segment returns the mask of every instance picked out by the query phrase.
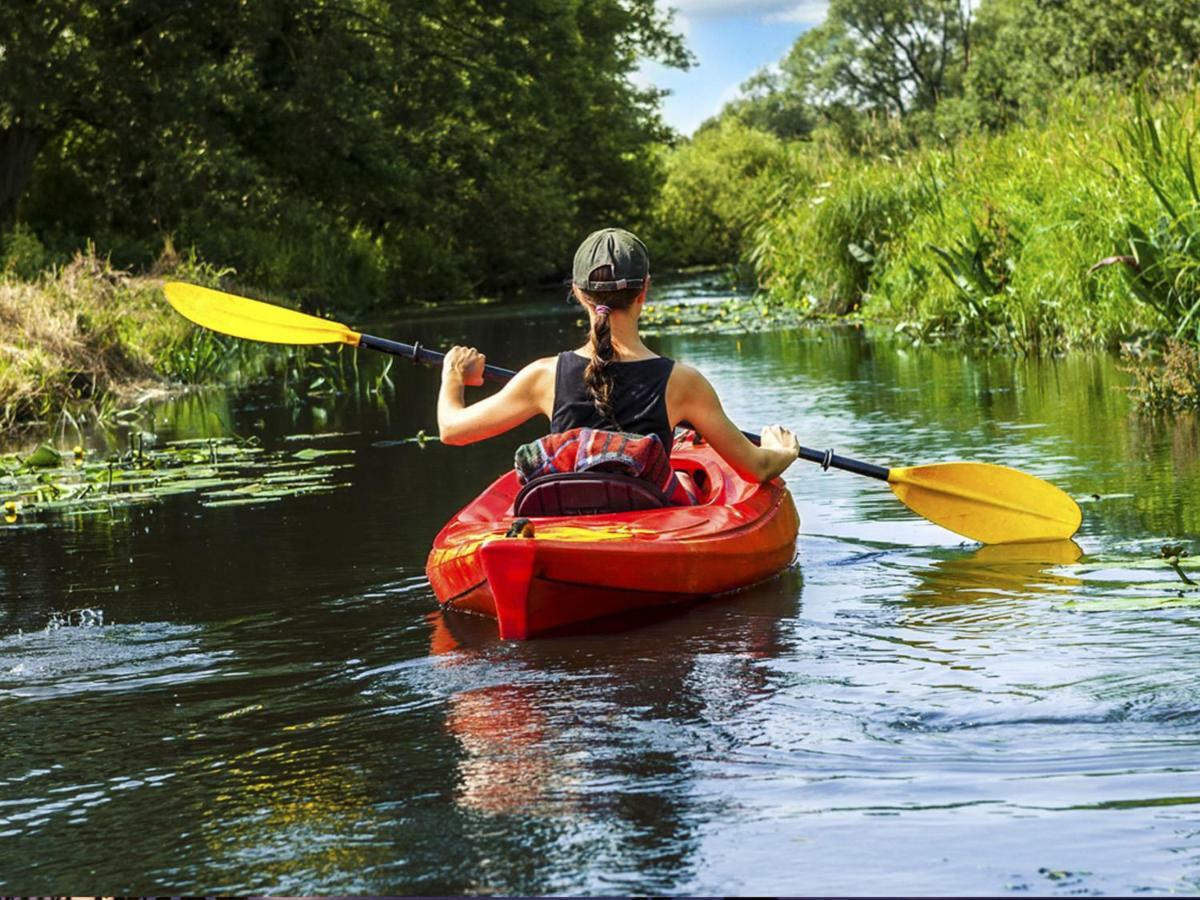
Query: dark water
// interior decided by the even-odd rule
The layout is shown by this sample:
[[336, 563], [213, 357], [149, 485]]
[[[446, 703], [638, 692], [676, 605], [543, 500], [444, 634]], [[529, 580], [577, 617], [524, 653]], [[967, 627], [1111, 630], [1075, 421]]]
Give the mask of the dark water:
[[[1132, 419], [1114, 362], [1084, 355], [1047, 362], [972, 359], [958, 351], [915, 349], [846, 329], [660, 338], [658, 348], [703, 368], [744, 428], [778, 420], [795, 425], [805, 443], [895, 465], [960, 458], [1007, 462], [1053, 480], [1086, 502], [1079, 561], [1063, 546], [1024, 555], [979, 548], [912, 516], [877, 483], [799, 463], [787, 475], [803, 518], [797, 569], [749, 592], [634, 625], [523, 643], [500, 643], [490, 622], [438, 614], [422, 570], [437, 528], [510, 461], [513, 445], [539, 428], [467, 449], [385, 443], [434, 425], [436, 372], [396, 365], [394, 396], [344, 398], [287, 409], [269, 389], [236, 399], [209, 393], [164, 408], [151, 424], [163, 438], [255, 433], [271, 448], [292, 432], [359, 432], [327, 443], [355, 450], [342, 491], [254, 508], [206, 509], [187, 496], [102, 517], [51, 520], [47, 529], [0, 529], [0, 884], [8, 894], [101, 890], [119, 893], [1091, 893], [1200, 892], [1200, 614], [1175, 587], [1183, 583], [1154, 555], [1166, 539], [1195, 539], [1200, 521], [1200, 442], [1194, 420], [1156, 426]], [[435, 343], [470, 339], [500, 365], [515, 365], [568, 344], [576, 325], [564, 306], [452, 312], [384, 332]]]

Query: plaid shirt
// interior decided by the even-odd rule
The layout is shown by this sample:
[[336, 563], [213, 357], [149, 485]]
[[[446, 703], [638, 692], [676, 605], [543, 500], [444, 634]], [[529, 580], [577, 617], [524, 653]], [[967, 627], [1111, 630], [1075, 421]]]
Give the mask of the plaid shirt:
[[668, 452], [657, 435], [644, 436], [589, 428], [575, 428], [562, 433], [548, 435], [516, 449], [514, 464], [521, 484], [545, 475], [565, 472], [608, 471], [642, 479], [656, 487], [675, 505], [695, 505], [698, 499], [676, 477], [671, 467]]

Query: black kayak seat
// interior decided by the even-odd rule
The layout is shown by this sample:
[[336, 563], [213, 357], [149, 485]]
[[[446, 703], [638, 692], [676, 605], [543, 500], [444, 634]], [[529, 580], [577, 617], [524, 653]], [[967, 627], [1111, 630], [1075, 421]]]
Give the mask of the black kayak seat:
[[669, 499], [655, 486], [643, 480], [622, 474], [592, 471], [557, 473], [539, 477], [524, 485], [514, 500], [513, 515], [530, 517], [591, 515], [656, 509], [671, 506]]

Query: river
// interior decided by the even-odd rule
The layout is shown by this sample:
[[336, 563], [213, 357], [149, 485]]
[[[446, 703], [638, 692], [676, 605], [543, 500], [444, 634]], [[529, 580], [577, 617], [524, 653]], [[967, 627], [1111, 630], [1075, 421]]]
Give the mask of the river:
[[[280, 449], [289, 434], [340, 433], [314, 445], [345, 450], [335, 491], [260, 505], [208, 509], [187, 493], [101, 515], [45, 517], [41, 527], [0, 527], [0, 884], [7, 893], [431, 894], [1198, 893], [1200, 882], [1200, 609], [1158, 553], [1161, 544], [1197, 537], [1200, 440], [1195, 420], [1153, 423], [1133, 416], [1117, 363], [1094, 353], [1038, 361], [914, 346], [890, 334], [851, 327], [804, 327], [759, 333], [661, 334], [650, 345], [703, 370], [743, 428], [786, 422], [807, 444], [887, 465], [965, 459], [1008, 463], [1053, 481], [1085, 503], [1078, 547], [980, 548], [913, 516], [879, 483], [799, 462], [785, 475], [802, 517], [796, 567], [764, 586], [662, 616], [521, 643], [499, 642], [492, 622], [437, 611], [422, 565], [437, 528], [508, 464], [517, 442], [542, 433], [538, 424], [469, 449], [399, 441], [435, 424], [436, 371], [395, 363], [392, 391], [283, 403], [278, 388], [199, 393], [159, 408], [141, 425], [164, 440], [239, 434]], [[444, 309], [381, 332], [401, 340], [475, 343], [498, 365], [515, 366], [578, 339], [577, 309], [547, 301]]]

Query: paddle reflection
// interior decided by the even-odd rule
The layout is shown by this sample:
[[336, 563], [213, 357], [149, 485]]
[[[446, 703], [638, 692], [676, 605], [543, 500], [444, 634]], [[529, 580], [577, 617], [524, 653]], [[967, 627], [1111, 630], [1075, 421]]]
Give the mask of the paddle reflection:
[[1083, 551], [1072, 539], [1041, 542], [984, 545], [968, 556], [939, 560], [920, 572], [920, 582], [906, 597], [911, 603], [921, 606], [964, 604], [1006, 597], [1071, 593], [1070, 589], [1081, 585], [1079, 579], [1054, 571], [1056, 567], [1070, 565], [1082, 556]]

